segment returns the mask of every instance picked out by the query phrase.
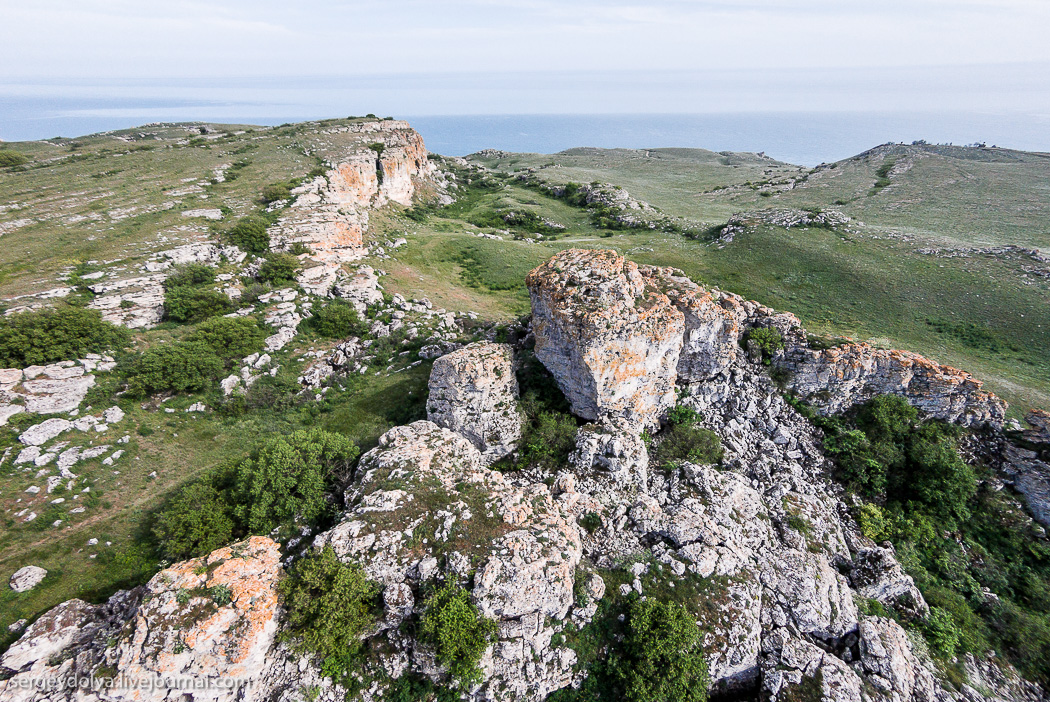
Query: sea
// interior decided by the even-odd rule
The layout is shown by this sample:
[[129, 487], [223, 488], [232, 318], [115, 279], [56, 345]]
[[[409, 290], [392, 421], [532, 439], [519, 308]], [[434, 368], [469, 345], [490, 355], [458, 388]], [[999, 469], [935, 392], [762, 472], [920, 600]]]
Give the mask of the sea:
[[[630, 148], [684, 147], [724, 151], [762, 152], [775, 159], [807, 167], [844, 159], [886, 142], [981, 143], [1031, 151], [1050, 152], [1050, 114], [941, 111], [908, 112], [904, 111], [794, 111], [790, 112], [726, 112], [699, 114], [471, 114], [457, 115], [403, 114], [387, 115], [406, 119], [421, 133], [430, 151], [460, 157], [486, 148], [519, 152], [552, 153], [575, 147]], [[11, 141], [77, 136], [156, 122], [197, 121], [267, 125], [321, 118], [346, 117], [329, 106], [323, 112], [290, 102], [200, 100], [162, 97], [109, 96], [105, 97], [5, 94], [0, 90], [0, 139]]]

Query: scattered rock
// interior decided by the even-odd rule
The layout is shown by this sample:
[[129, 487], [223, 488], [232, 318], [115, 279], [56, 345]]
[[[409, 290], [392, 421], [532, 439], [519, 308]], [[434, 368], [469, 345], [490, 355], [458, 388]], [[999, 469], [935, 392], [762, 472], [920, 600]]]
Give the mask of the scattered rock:
[[31, 565], [22, 567], [11, 576], [10, 583], [10, 587], [16, 592], [24, 592], [34, 589], [47, 575], [48, 571], [40, 567]]

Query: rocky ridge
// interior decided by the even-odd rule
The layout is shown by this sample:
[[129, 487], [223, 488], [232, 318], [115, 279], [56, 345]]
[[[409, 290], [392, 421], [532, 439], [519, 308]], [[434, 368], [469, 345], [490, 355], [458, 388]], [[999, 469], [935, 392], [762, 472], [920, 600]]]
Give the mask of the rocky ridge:
[[[651, 596], [662, 587], [690, 588], [711, 604], [700, 617], [713, 692], [788, 701], [805, 694], [822, 701], [1046, 700], [1046, 693], [994, 660], [966, 660], [975, 687], [954, 688], [941, 679], [928, 655], [894, 619], [864, 614], [863, 602], [873, 600], [904, 618], [926, 616], [927, 604], [890, 549], [863, 537], [839, 488], [827, 478], [819, 431], [785, 400], [753, 347], [740, 346], [752, 328], [777, 328], [788, 346], [771, 359], [776, 365], [806, 339], [795, 318], [692, 283], [675, 270], [639, 266], [610, 251], [565, 251], [530, 274], [535, 350], [581, 417], [598, 422], [580, 428], [574, 461], [552, 475], [490, 471], [477, 444], [513, 446], [514, 438], [501, 430], [494, 444], [476, 430], [499, 425], [514, 391], [510, 379], [492, 369], [513, 367], [514, 349], [494, 344], [470, 346], [435, 366], [432, 378], [433, 419], [391, 429], [362, 459], [345, 496], [346, 511], [332, 529], [315, 537], [313, 548], [331, 546], [342, 560], [359, 563], [382, 588], [383, 614], [367, 636], [382, 644], [370, 665], [391, 679], [412, 672], [440, 683], [447, 679], [431, 650], [401, 625], [419, 615], [424, 584], [449, 578], [466, 586], [476, 606], [499, 625], [498, 641], [484, 654], [482, 680], [464, 695], [471, 700], [544, 700], [552, 691], [582, 682], [576, 652], [565, 637], [599, 617], [599, 601], [612, 596], [605, 579], [619, 572], [617, 596]], [[309, 685], [316, 700], [339, 700], [346, 692], [319, 675], [315, 663], [298, 657], [271, 637], [280, 620], [270, 595], [280, 571], [275, 543], [259, 537], [208, 556], [207, 564], [247, 559], [219, 581], [198, 560], [178, 564], [154, 577], [143, 590], [119, 594], [104, 606], [69, 601], [38, 619], [0, 662], [14, 676], [0, 683], [0, 693], [19, 700], [43, 700], [41, 695], [20, 693], [19, 679], [112, 667], [113, 674], [173, 671], [204, 677], [247, 675], [249, 692], [227, 691], [206, 699], [292, 699]], [[643, 427], [656, 428], [674, 401], [696, 410], [726, 448], [721, 467], [686, 463], [668, 471], [648, 471]], [[886, 386], [959, 422], [994, 423], [993, 398], [949, 384], [918, 389], [891, 379]], [[172, 644], [170, 620], [193, 616], [180, 630], [190, 651], [160, 653]], [[222, 584], [235, 596], [226, 605], [193, 593]], [[385, 685], [373, 681], [356, 699], [381, 700]], [[119, 641], [112, 652], [99, 646], [108, 637]], [[119, 699], [117, 692], [76, 699]], [[72, 699], [72, 693], [55, 693], [47, 699]], [[175, 699], [166, 690], [149, 699]]]

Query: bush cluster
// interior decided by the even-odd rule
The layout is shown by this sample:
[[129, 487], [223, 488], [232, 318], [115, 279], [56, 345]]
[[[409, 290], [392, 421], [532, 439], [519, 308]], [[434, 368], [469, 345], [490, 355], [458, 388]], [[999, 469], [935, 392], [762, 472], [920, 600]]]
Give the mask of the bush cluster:
[[473, 603], [468, 592], [450, 581], [441, 587], [429, 597], [425, 605], [420, 628], [420, 639], [434, 647], [438, 661], [448, 669], [454, 681], [464, 687], [480, 680], [481, 674], [479, 663], [488, 645], [495, 640], [498, 629], [496, 622], [484, 617]]
[[784, 349], [785, 346], [782, 334], [775, 328], [771, 327], [756, 327], [747, 332], [743, 339], [745, 346], [750, 342], [754, 342], [762, 351], [763, 359], [767, 362], [778, 351]]
[[216, 355], [210, 346], [200, 341], [187, 341], [171, 344], [163, 344], [152, 347], [133, 360], [128, 373], [128, 394], [133, 397], [144, 397], [164, 392], [179, 393], [204, 391], [226, 370], [223, 360]]
[[307, 326], [322, 337], [336, 339], [345, 339], [353, 336], [364, 337], [368, 332], [368, 327], [359, 315], [354, 307], [341, 300], [335, 300], [323, 306], [313, 310], [313, 316], [307, 320]]
[[261, 281], [277, 286], [293, 284], [296, 282], [296, 277], [300, 269], [299, 261], [294, 255], [282, 253], [273, 253], [268, 256], [260, 268], [256, 277]]
[[187, 264], [179, 267], [164, 281], [165, 294], [164, 301], [164, 315], [166, 320], [183, 323], [195, 323], [211, 317], [220, 316], [231, 312], [235, 304], [226, 294], [209, 287], [215, 280], [215, 271], [211, 267], [200, 264]]
[[264, 218], [257, 216], [249, 216], [241, 219], [226, 233], [225, 237], [230, 243], [247, 252], [258, 255], [266, 254], [270, 247], [270, 239], [267, 229], [268, 223]]
[[340, 682], [345, 682], [356, 667], [364, 635], [375, 620], [380, 609], [378, 605], [379, 586], [368, 579], [359, 565], [342, 563], [329, 545], [322, 550], [309, 554], [296, 562], [280, 586], [288, 623], [288, 635], [296, 640], [300, 651], [319, 656], [324, 674]]
[[679, 603], [648, 598], [632, 601], [628, 611], [626, 632], [619, 651], [611, 658], [611, 668], [622, 687], [625, 699], [629, 702], [705, 702], [709, 683], [706, 663], [700, 647], [701, 638], [699, 629], [692, 615]]
[[213, 317], [200, 323], [187, 338], [189, 341], [203, 343], [217, 356], [228, 361], [240, 359], [260, 351], [264, 344], [266, 333], [253, 317]]
[[23, 154], [5, 149], [0, 149], [0, 168], [19, 166], [28, 163], [29, 159]]
[[252, 534], [269, 535], [277, 531], [279, 536], [294, 534], [303, 526], [315, 526], [323, 522], [335, 508], [333, 496], [350, 478], [352, 465], [360, 450], [346, 436], [312, 428], [269, 439], [242, 460], [227, 462], [182, 489], [156, 516], [154, 534], [164, 555], [173, 560], [203, 555], [224, 543]]
[[85, 357], [89, 353], [99, 353], [123, 349], [130, 343], [130, 333], [125, 329], [104, 321], [99, 311], [73, 307], [59, 309], [20, 313], [0, 318], [0, 366], [23, 368], [29, 366]]

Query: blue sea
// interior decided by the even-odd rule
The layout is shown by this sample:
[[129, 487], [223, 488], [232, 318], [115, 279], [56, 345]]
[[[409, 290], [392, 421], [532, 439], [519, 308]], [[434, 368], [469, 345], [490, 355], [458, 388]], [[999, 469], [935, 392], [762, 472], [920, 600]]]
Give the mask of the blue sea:
[[[430, 151], [448, 155], [464, 155], [487, 148], [527, 152], [551, 153], [578, 146], [617, 148], [693, 147], [721, 151], [763, 152], [776, 159], [805, 166], [847, 158], [884, 142], [908, 142], [923, 139], [929, 142], [963, 144], [981, 142], [1030, 151], [1050, 151], [1050, 115], [981, 113], [951, 111], [893, 112], [805, 112], [795, 111], [698, 114], [530, 114], [458, 115], [394, 114], [411, 122], [421, 132]], [[182, 96], [119, 96], [6, 94], [0, 89], [0, 138], [9, 141], [80, 135], [162, 121], [201, 121], [270, 125], [309, 119], [346, 116], [354, 112], [327, 105], [320, 109], [286, 100], [268, 101], [264, 94], [252, 100], [225, 101], [213, 95], [201, 100]]]

